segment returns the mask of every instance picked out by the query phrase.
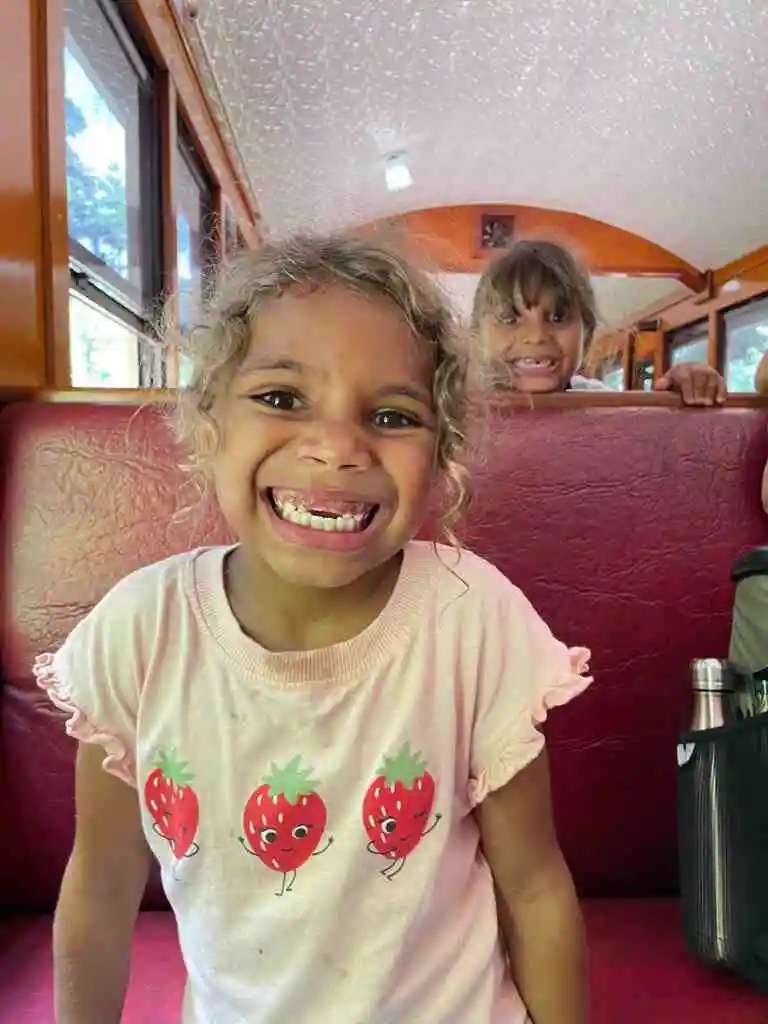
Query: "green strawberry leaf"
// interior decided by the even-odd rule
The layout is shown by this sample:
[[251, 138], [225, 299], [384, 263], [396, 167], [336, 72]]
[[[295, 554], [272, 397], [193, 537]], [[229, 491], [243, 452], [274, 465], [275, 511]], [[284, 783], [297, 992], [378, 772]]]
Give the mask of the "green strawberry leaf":
[[290, 804], [296, 804], [302, 796], [308, 796], [315, 792], [319, 783], [311, 778], [312, 768], [307, 769], [301, 768], [301, 755], [297, 755], [286, 765], [279, 767], [273, 762], [271, 766], [271, 771], [264, 779], [265, 784], [269, 786], [269, 795], [273, 800], [282, 795]]
[[414, 781], [424, 775], [426, 771], [426, 763], [420, 751], [414, 752], [408, 740], [394, 757], [388, 756], [384, 757], [383, 763], [379, 769], [379, 774], [384, 777], [387, 786], [394, 787], [399, 781], [406, 788], [412, 788]]
[[160, 751], [155, 762], [155, 767], [159, 769], [164, 777], [178, 786], [183, 787], [188, 785], [193, 781], [194, 776], [189, 769], [188, 763], [180, 759], [176, 750], [172, 749], [168, 751]]

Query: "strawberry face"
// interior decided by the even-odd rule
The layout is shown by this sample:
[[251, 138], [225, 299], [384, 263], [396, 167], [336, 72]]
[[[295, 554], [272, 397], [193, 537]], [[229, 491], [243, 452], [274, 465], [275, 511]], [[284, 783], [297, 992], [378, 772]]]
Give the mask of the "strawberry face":
[[283, 874], [294, 873], [316, 852], [326, 828], [327, 814], [325, 804], [316, 791], [316, 783], [310, 777], [311, 771], [300, 768], [300, 756], [296, 756], [287, 766], [280, 768], [273, 764], [271, 772], [249, 798], [243, 811], [243, 825], [244, 835], [241, 841], [245, 848], [272, 870]]
[[197, 853], [199, 848], [194, 841], [199, 822], [199, 799], [190, 785], [193, 778], [186, 763], [179, 760], [175, 752], [160, 753], [154, 769], [147, 778], [144, 789], [145, 806], [153, 820], [155, 833], [168, 842], [175, 858], [179, 860]]
[[420, 753], [411, 751], [410, 743], [406, 743], [395, 757], [385, 757], [378, 776], [371, 784], [364, 797], [362, 812], [363, 824], [370, 840], [369, 849], [394, 861], [404, 859], [413, 851], [430, 828], [429, 821], [435, 795], [435, 784]]

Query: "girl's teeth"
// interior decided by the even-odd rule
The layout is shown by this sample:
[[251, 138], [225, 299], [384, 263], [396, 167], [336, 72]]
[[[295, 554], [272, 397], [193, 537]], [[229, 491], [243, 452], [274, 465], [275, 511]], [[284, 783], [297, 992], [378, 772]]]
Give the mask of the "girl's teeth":
[[279, 515], [283, 519], [294, 524], [316, 530], [327, 532], [353, 532], [362, 530], [365, 513], [336, 515], [316, 515], [290, 501], [280, 502], [275, 500], [274, 504]]
[[526, 368], [551, 368], [554, 364], [554, 360], [550, 359], [523, 358], [518, 360], [518, 364]]

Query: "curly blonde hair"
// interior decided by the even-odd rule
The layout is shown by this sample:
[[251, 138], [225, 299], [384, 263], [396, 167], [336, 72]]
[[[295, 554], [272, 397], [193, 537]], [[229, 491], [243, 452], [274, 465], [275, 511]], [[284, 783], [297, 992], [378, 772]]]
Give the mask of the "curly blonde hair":
[[[270, 243], [259, 250], [240, 253], [220, 269], [200, 321], [186, 331], [178, 331], [169, 323], [163, 333], [167, 342], [177, 347], [188, 361], [191, 371], [188, 384], [179, 390], [173, 413], [173, 426], [177, 440], [188, 454], [184, 466], [207, 491], [207, 464], [221, 441], [213, 407], [249, 350], [252, 324], [266, 304], [294, 288], [307, 286], [319, 288], [337, 283], [365, 296], [386, 298], [398, 309], [416, 338], [433, 352], [433, 397], [437, 419], [437, 468], [446, 487], [440, 517], [441, 532], [452, 544], [457, 544], [454, 528], [468, 507], [470, 499], [469, 477], [464, 460], [466, 443], [467, 389], [465, 350], [452, 309], [438, 286], [422, 271], [412, 265], [393, 247], [355, 235], [336, 234], [325, 236], [298, 235], [286, 241]], [[211, 443], [203, 445], [200, 440], [207, 435]]]

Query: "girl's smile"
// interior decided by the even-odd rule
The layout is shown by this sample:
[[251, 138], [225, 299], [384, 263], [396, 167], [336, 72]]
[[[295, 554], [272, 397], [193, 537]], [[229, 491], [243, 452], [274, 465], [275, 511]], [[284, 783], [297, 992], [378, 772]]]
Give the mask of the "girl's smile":
[[272, 516], [273, 526], [277, 534], [286, 541], [310, 548], [339, 552], [353, 552], [364, 548], [374, 539], [376, 526], [385, 522], [382, 505], [375, 502], [366, 502], [351, 494], [324, 490], [298, 491], [281, 488], [268, 488], [262, 495]]

